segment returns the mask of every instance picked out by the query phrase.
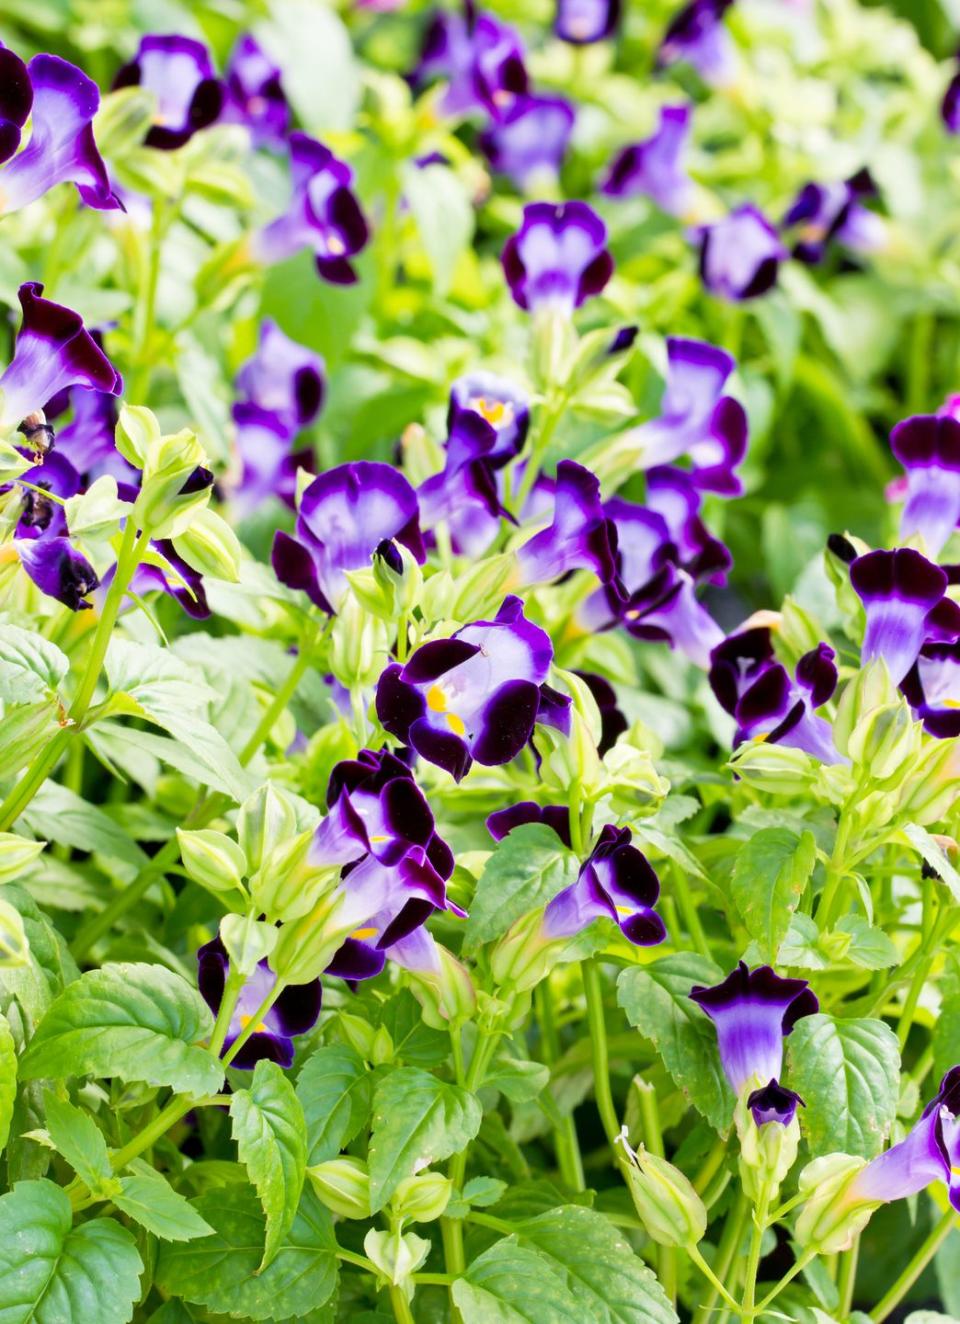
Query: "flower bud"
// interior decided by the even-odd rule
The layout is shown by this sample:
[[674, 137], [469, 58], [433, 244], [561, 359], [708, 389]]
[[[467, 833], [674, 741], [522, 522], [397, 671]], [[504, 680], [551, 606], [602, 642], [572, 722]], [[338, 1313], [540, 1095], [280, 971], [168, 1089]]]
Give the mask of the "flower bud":
[[[333, 869], [317, 874], [317, 885], [308, 887], [304, 895], [314, 899], [305, 913], [296, 903], [297, 914], [295, 918], [287, 918], [281, 928], [279, 941], [271, 959], [271, 968], [289, 984], [307, 983], [321, 975], [354, 927], [353, 923], [345, 924], [341, 912], [344, 898], [342, 889], [336, 886], [324, 891], [324, 883], [335, 879], [339, 870]], [[295, 905], [295, 895], [291, 895], [290, 904]], [[265, 863], [260, 873], [268, 869]]]
[[371, 1229], [366, 1235], [363, 1245], [365, 1253], [376, 1266], [387, 1282], [395, 1286], [405, 1283], [427, 1258], [431, 1248], [431, 1242], [410, 1233], [402, 1235], [399, 1230], [390, 1232]]
[[386, 662], [389, 646], [389, 633], [385, 622], [370, 614], [353, 595], [348, 594], [341, 605], [330, 638], [330, 669], [338, 681], [350, 690], [372, 686], [378, 678]]
[[498, 609], [517, 573], [515, 555], [511, 552], [484, 558], [458, 573], [454, 582], [454, 590], [451, 604], [447, 614], [457, 621], [471, 621], [488, 618]]
[[800, 1137], [799, 1117], [795, 1113], [786, 1124], [774, 1119], [758, 1125], [747, 1102], [753, 1083], [742, 1092], [735, 1111], [735, 1123], [740, 1141], [740, 1173], [745, 1194], [756, 1203], [763, 1190], [769, 1199], [775, 1199], [780, 1186], [796, 1160]]
[[850, 736], [856, 726], [869, 714], [878, 708], [896, 703], [899, 697], [884, 660], [879, 657], [861, 669], [846, 685], [840, 698], [833, 727], [834, 743], [841, 753], [848, 754]]
[[706, 1231], [707, 1217], [705, 1206], [687, 1177], [674, 1165], [662, 1157], [652, 1154], [641, 1145], [636, 1152], [630, 1145], [624, 1127], [618, 1139], [625, 1156], [622, 1167], [637, 1213], [650, 1237], [660, 1245], [683, 1247], [698, 1244]]
[[223, 917], [220, 926], [220, 937], [229, 957], [231, 966], [245, 976], [251, 975], [261, 961], [270, 956], [280, 935], [278, 929], [269, 923], [258, 921], [249, 916], [230, 914]]
[[[19, 450], [4, 439], [0, 439], [0, 484], [7, 484], [24, 473], [33, 466], [33, 459], [22, 455]], [[0, 392], [0, 415], [2, 415], [2, 392]]]
[[0, 898], [0, 968], [19, 968], [29, 964], [30, 948], [20, 913], [8, 902]]
[[108, 539], [116, 534], [122, 521], [133, 509], [132, 504], [119, 499], [117, 481], [112, 475], [102, 475], [93, 482], [85, 492], [68, 498], [65, 503], [64, 510], [70, 535], [76, 538], [89, 540]]
[[395, 598], [391, 587], [378, 582], [371, 568], [363, 568], [345, 572], [352, 593], [364, 610], [385, 623], [396, 618]]
[[905, 700], [901, 699], [895, 702], [876, 707], [859, 720], [849, 735], [847, 751], [853, 763], [868, 770], [875, 783], [882, 783], [906, 772], [909, 762], [918, 751], [921, 743], [921, 725], [915, 721]]
[[739, 746], [730, 760], [730, 767], [746, 784], [774, 794], [788, 795], [799, 794], [809, 790], [817, 775], [817, 768], [810, 756], [801, 750], [765, 741], [748, 740]]
[[423, 583], [422, 570], [410, 550], [401, 544], [387, 540], [376, 549], [372, 564], [372, 573], [376, 582], [389, 597], [393, 605], [395, 615], [409, 613], [418, 603]]
[[22, 874], [42, 854], [47, 842], [29, 840], [16, 834], [3, 832], [0, 836], [0, 884], [6, 883]]
[[899, 809], [903, 815], [922, 826], [937, 822], [947, 814], [960, 794], [960, 740], [952, 739], [932, 740], [925, 744], [904, 781]]
[[102, 154], [112, 161], [123, 157], [141, 145], [152, 123], [157, 110], [156, 99], [147, 89], [137, 86], [131, 86], [104, 94], [96, 118], [96, 134], [97, 144]]
[[310, 911], [322, 890], [332, 883], [339, 871], [335, 868], [318, 868], [310, 863], [310, 853], [313, 840], [313, 830], [309, 829], [277, 844], [262, 861], [259, 869], [250, 876], [249, 888], [257, 909], [265, 914], [269, 920], [288, 921], [299, 919]]
[[577, 782], [587, 793], [598, 788], [603, 782], [603, 769], [589, 721], [573, 707], [570, 713], [570, 732], [567, 737], [555, 730], [540, 728], [537, 735], [538, 745], [549, 748], [543, 760], [541, 775], [546, 784], [556, 788], [566, 798], [570, 788]]
[[233, 583], [239, 581], [239, 568], [242, 552], [240, 541], [231, 528], [222, 517], [207, 507], [195, 511], [188, 527], [173, 539], [175, 551], [195, 570], [203, 575]]
[[289, 796], [272, 781], [267, 781], [246, 799], [240, 809], [238, 817], [238, 839], [252, 873], [260, 867], [265, 855], [269, 854], [280, 842], [290, 837], [296, 832], [297, 818], [295, 806]]
[[552, 307], [545, 307], [537, 311], [534, 319], [532, 353], [534, 374], [537, 385], [541, 389], [567, 382], [577, 347], [577, 335], [570, 317], [565, 310]]
[[433, 1221], [443, 1215], [449, 1202], [453, 1188], [450, 1179], [438, 1172], [423, 1172], [401, 1182], [390, 1201], [390, 1212], [395, 1218], [420, 1223]]
[[880, 1203], [857, 1200], [850, 1190], [856, 1176], [866, 1164], [866, 1159], [835, 1152], [819, 1158], [806, 1165], [799, 1176], [798, 1189], [805, 1200], [795, 1225], [794, 1238], [801, 1247], [819, 1254], [833, 1254], [849, 1248], [857, 1234], [861, 1232]]
[[550, 942], [543, 934], [543, 908], [521, 917], [493, 947], [490, 957], [491, 972], [496, 986], [518, 992], [533, 988], [544, 978], [550, 967], [555, 950], [564, 944]]
[[146, 464], [149, 452], [159, 444], [161, 437], [160, 427], [154, 414], [144, 406], [123, 405], [121, 409], [115, 431], [115, 442], [118, 451], [130, 464], [139, 469], [143, 469]]
[[361, 1159], [345, 1155], [340, 1157], [308, 1167], [306, 1171], [319, 1198], [332, 1212], [348, 1219], [366, 1219], [371, 1216], [370, 1203], [370, 1181], [367, 1166]]
[[176, 832], [184, 867], [192, 880], [214, 893], [222, 893], [237, 889], [244, 892], [242, 880], [247, 870], [246, 856], [240, 846], [225, 834], [211, 829], [187, 830], [178, 828]]
[[434, 948], [439, 964], [439, 970], [409, 971], [408, 976], [411, 990], [421, 1006], [425, 1023], [433, 1029], [447, 1030], [472, 1018], [476, 1008], [477, 995], [469, 970], [450, 951], [436, 943]]
[[160, 437], [150, 442], [143, 471], [143, 482], [135, 507], [137, 522], [155, 538], [175, 538], [191, 524], [198, 511], [208, 504], [212, 488], [212, 476], [205, 467], [206, 455], [195, 433], [185, 428], [178, 433]]

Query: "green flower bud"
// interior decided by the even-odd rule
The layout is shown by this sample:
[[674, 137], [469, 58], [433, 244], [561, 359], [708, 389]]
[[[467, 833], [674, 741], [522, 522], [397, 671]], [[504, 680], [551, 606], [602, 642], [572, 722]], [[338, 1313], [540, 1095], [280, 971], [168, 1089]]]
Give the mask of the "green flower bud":
[[65, 503], [64, 510], [70, 534], [75, 538], [95, 541], [109, 539], [117, 533], [121, 522], [133, 509], [132, 503], [118, 499], [118, 487], [116, 479], [109, 475], [101, 475], [84, 493], [68, 498]]
[[[299, 907], [296, 918], [288, 918], [283, 924], [277, 946], [271, 958], [271, 966], [277, 974], [291, 984], [305, 983], [321, 975], [344, 940], [350, 935], [353, 925], [344, 923], [340, 915], [344, 898], [342, 890], [335, 886], [338, 870], [327, 870], [319, 879], [320, 894], [305, 914]], [[309, 896], [315, 895], [317, 888], [307, 888]], [[326, 882], [334, 885], [323, 891]], [[266, 872], [266, 864], [260, 872]]]
[[239, 581], [239, 567], [242, 554], [241, 543], [225, 519], [207, 507], [195, 511], [188, 527], [173, 539], [174, 548], [187, 564], [203, 575], [233, 583]]
[[97, 145], [104, 156], [114, 162], [141, 145], [153, 121], [157, 109], [155, 95], [138, 86], [132, 86], [104, 94], [94, 122]]
[[231, 914], [223, 917], [220, 926], [220, 937], [229, 956], [231, 967], [246, 976], [251, 975], [259, 963], [271, 955], [279, 937], [279, 930], [273, 925], [245, 916]]
[[498, 608], [517, 576], [516, 561], [514, 554], [510, 552], [487, 557], [458, 573], [455, 580], [452, 600], [447, 614], [457, 621], [470, 621], [489, 618]]
[[29, 964], [30, 950], [21, 915], [10, 903], [0, 898], [0, 968], [19, 968]]
[[389, 632], [385, 622], [370, 614], [353, 595], [349, 593], [341, 605], [330, 638], [330, 668], [336, 678], [348, 689], [362, 689], [375, 683], [384, 667], [389, 648]]
[[337, 868], [318, 868], [310, 863], [309, 858], [313, 840], [313, 830], [309, 829], [276, 845], [262, 861], [260, 867], [250, 877], [249, 888], [257, 909], [265, 914], [268, 919], [278, 921], [296, 920], [308, 914], [322, 891], [332, 885], [338, 872]]
[[575, 782], [588, 794], [598, 789], [604, 782], [603, 768], [588, 720], [575, 707], [571, 712], [571, 727], [569, 737], [549, 728], [538, 728], [537, 743], [545, 752], [541, 768], [541, 776], [546, 784], [555, 789], [565, 798]]
[[625, 1126], [618, 1137], [625, 1156], [622, 1167], [637, 1213], [650, 1237], [660, 1245], [683, 1247], [699, 1244], [707, 1228], [707, 1214], [705, 1206], [687, 1177], [669, 1161], [648, 1151], [641, 1145], [637, 1151], [630, 1146]]
[[152, 411], [143, 406], [122, 405], [115, 431], [115, 442], [118, 450], [125, 459], [136, 468], [144, 469], [152, 449], [158, 447], [161, 437], [161, 433], [158, 421]]
[[746, 1102], [757, 1083], [755, 1078], [743, 1090], [736, 1106], [734, 1120], [740, 1142], [740, 1173], [745, 1194], [756, 1203], [763, 1191], [769, 1200], [774, 1200], [781, 1184], [796, 1160], [800, 1137], [799, 1117], [795, 1114], [786, 1125], [774, 1119], [758, 1126]]
[[192, 474], [206, 464], [206, 455], [195, 433], [185, 428], [178, 433], [160, 437], [149, 444], [143, 471], [143, 482], [135, 507], [137, 522], [155, 538], [176, 538], [192, 523], [198, 512], [208, 504], [211, 492], [210, 486], [202, 486], [192, 491], [183, 491]]
[[394, 615], [408, 613], [418, 604], [423, 582], [423, 574], [421, 568], [408, 548], [396, 542], [395, 548], [402, 562], [402, 569], [398, 572], [389, 562], [385, 556], [375, 554], [372, 563], [372, 576], [383, 592], [388, 595], [393, 605]]
[[421, 1006], [425, 1023], [434, 1029], [445, 1030], [471, 1019], [476, 1009], [477, 995], [471, 976], [467, 968], [450, 952], [438, 943], [434, 948], [439, 966], [437, 970], [409, 971], [407, 977], [411, 990]]
[[851, 732], [847, 744], [847, 752], [854, 764], [868, 770], [875, 783], [883, 783], [892, 778], [899, 780], [906, 772], [910, 762], [920, 747], [922, 732], [920, 724], [914, 721], [906, 700], [900, 700], [874, 708], [858, 721]]
[[941, 740], [932, 739], [925, 743], [901, 789], [899, 811], [911, 820], [923, 826], [937, 822], [949, 812], [960, 794], [960, 741], [953, 738]]
[[389, 1207], [393, 1217], [419, 1223], [434, 1221], [443, 1215], [449, 1202], [453, 1188], [451, 1181], [440, 1172], [423, 1172], [401, 1182], [391, 1199]]
[[334, 1213], [346, 1219], [366, 1219], [371, 1216], [370, 1203], [370, 1181], [367, 1166], [361, 1159], [345, 1155], [307, 1168], [307, 1174], [320, 1200]]
[[247, 870], [247, 862], [243, 851], [240, 846], [225, 834], [211, 829], [187, 830], [178, 828], [176, 832], [184, 867], [192, 880], [213, 893], [222, 893], [237, 889], [244, 892], [242, 880]]
[[362, 568], [345, 572], [353, 595], [358, 601], [363, 609], [382, 621], [387, 622], [395, 619], [397, 613], [393, 588], [378, 581], [372, 568]]
[[840, 1153], [835, 1153], [821, 1157], [806, 1165], [800, 1174], [798, 1185], [799, 1193], [805, 1200], [795, 1225], [794, 1238], [802, 1248], [821, 1254], [833, 1254], [849, 1248], [855, 1238], [863, 1229], [881, 1202], [866, 1202], [857, 1199], [851, 1190], [855, 1178], [868, 1160]]
[[534, 318], [532, 345], [533, 372], [537, 386], [542, 390], [568, 381], [577, 350], [577, 335], [571, 318], [562, 310], [545, 307], [537, 312]]
[[817, 768], [810, 756], [800, 750], [760, 740], [749, 740], [740, 745], [729, 761], [730, 766], [746, 784], [771, 793], [785, 795], [801, 794], [810, 788], [817, 776]]
[[543, 909], [538, 909], [517, 920], [493, 948], [490, 957], [491, 972], [495, 983], [498, 987], [520, 992], [532, 989], [544, 978], [550, 967], [557, 948], [563, 944], [549, 941], [543, 934]]
[[868, 715], [879, 708], [897, 703], [899, 697], [883, 658], [877, 658], [859, 671], [846, 685], [840, 698], [833, 727], [834, 740], [837, 748], [843, 754], [849, 754], [849, 741], [854, 728]]
[[364, 1240], [364, 1250], [367, 1256], [377, 1267], [386, 1282], [394, 1286], [405, 1284], [423, 1263], [431, 1250], [431, 1242], [410, 1233], [401, 1235], [399, 1229], [391, 1232], [370, 1229]]
[[372, 1062], [382, 1049], [376, 1042], [378, 1031], [367, 1019], [343, 1011], [338, 1011], [338, 1024], [343, 1036], [351, 1047], [367, 1062]]
[[46, 842], [29, 840], [16, 834], [3, 832], [0, 836], [0, 884], [8, 882], [24, 873], [42, 853], [47, 844]]
[[295, 834], [297, 827], [296, 809], [289, 796], [273, 782], [268, 781], [249, 796], [240, 809], [237, 822], [239, 842], [251, 871], [258, 870], [265, 855], [269, 854], [278, 844]]

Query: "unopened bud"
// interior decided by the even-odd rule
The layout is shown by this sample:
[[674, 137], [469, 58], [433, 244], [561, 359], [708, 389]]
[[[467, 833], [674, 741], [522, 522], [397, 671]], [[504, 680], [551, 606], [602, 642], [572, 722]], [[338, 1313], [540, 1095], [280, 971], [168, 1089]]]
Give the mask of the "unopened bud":
[[348, 689], [362, 689], [373, 685], [382, 671], [388, 654], [389, 632], [385, 622], [370, 614], [352, 594], [348, 594], [340, 606], [330, 639], [330, 668], [335, 677]]
[[143, 481], [136, 505], [136, 517], [140, 525], [155, 538], [176, 538], [191, 524], [195, 516], [209, 501], [212, 488], [212, 475], [205, 467], [206, 455], [196, 435], [187, 428], [177, 433], [160, 437], [150, 443], [143, 472]]
[[774, 1199], [781, 1184], [796, 1160], [800, 1137], [799, 1119], [795, 1112], [788, 1121], [772, 1120], [758, 1124], [747, 1100], [752, 1088], [751, 1084], [742, 1093], [735, 1111], [735, 1123], [740, 1142], [740, 1173], [745, 1194], [755, 1202], [764, 1191], [768, 1199]]
[[490, 958], [491, 972], [495, 983], [498, 987], [518, 992], [532, 989], [544, 978], [550, 967], [555, 950], [564, 944], [550, 942], [543, 933], [543, 909], [538, 909], [517, 920], [493, 948]]
[[622, 1167], [637, 1213], [650, 1237], [660, 1245], [682, 1247], [696, 1245], [703, 1238], [707, 1225], [707, 1214], [705, 1206], [687, 1177], [669, 1161], [646, 1150], [642, 1145], [635, 1151], [630, 1145], [624, 1127], [618, 1140], [625, 1156]]
[[277, 845], [295, 834], [297, 823], [296, 809], [288, 795], [272, 781], [267, 781], [242, 804], [238, 817], [238, 839], [252, 873], [260, 867], [265, 855], [269, 854]]
[[363, 1242], [365, 1252], [387, 1282], [396, 1287], [407, 1282], [425, 1260], [431, 1249], [431, 1242], [411, 1233], [401, 1234], [399, 1230], [391, 1232], [370, 1229]]
[[434, 1029], [447, 1030], [472, 1018], [476, 1009], [477, 995], [469, 970], [450, 951], [434, 942], [433, 949], [436, 960], [436, 968], [427, 970], [407, 970], [411, 989], [421, 1006], [425, 1023]]
[[15, 833], [0, 833], [0, 884], [6, 883], [23, 874], [42, 853], [47, 843], [43, 841], [35, 841], [24, 838]]
[[139, 469], [143, 469], [151, 450], [159, 444], [161, 437], [160, 426], [154, 414], [144, 406], [135, 406], [125, 405], [121, 408], [115, 432], [115, 442], [118, 451], [130, 464]]
[[489, 618], [498, 608], [517, 576], [516, 561], [514, 553], [503, 553], [499, 555], [487, 557], [458, 573], [454, 582], [454, 589], [448, 614], [457, 621], [470, 621]]
[[854, 764], [868, 770], [874, 782], [879, 784], [906, 772], [910, 761], [919, 749], [922, 735], [920, 723], [914, 721], [906, 700], [901, 700], [875, 708], [858, 721], [849, 736], [847, 751]]
[[430, 1222], [442, 1216], [446, 1209], [454, 1187], [449, 1179], [440, 1172], [423, 1172], [401, 1182], [390, 1201], [390, 1212], [396, 1218], [419, 1223]]
[[250, 976], [261, 961], [267, 959], [275, 948], [280, 933], [274, 925], [236, 914], [230, 914], [223, 917], [220, 926], [220, 936], [229, 958], [231, 967], [245, 976]]
[[901, 791], [900, 812], [914, 822], [924, 826], [938, 821], [948, 813], [960, 794], [960, 739], [952, 738], [940, 740], [930, 740], [921, 750], [905, 780]]
[[854, 728], [867, 716], [879, 708], [896, 703], [899, 697], [884, 660], [877, 658], [865, 666], [847, 683], [840, 698], [833, 727], [834, 741], [838, 750], [844, 754], [849, 754], [849, 741]]
[[370, 1203], [370, 1180], [367, 1165], [358, 1158], [345, 1155], [307, 1168], [307, 1173], [320, 1200], [334, 1213], [348, 1219], [367, 1219], [371, 1216]]
[[176, 832], [184, 867], [191, 879], [213, 893], [224, 893], [235, 889], [244, 890], [242, 880], [246, 873], [247, 863], [244, 853], [240, 846], [225, 834], [211, 829], [187, 830], [178, 828]]
[[239, 569], [242, 551], [239, 539], [224, 519], [207, 506], [193, 512], [188, 528], [173, 538], [175, 551], [189, 565], [200, 574], [233, 583], [239, 581]]
[[0, 968], [18, 968], [29, 964], [29, 954], [30, 950], [21, 915], [9, 902], [0, 898]]
[[408, 613], [417, 605], [423, 582], [423, 575], [420, 567], [410, 550], [401, 544], [391, 541], [385, 541], [378, 546], [373, 557], [372, 568], [373, 577], [393, 604], [395, 614]]
[[730, 760], [730, 766], [746, 784], [774, 794], [789, 795], [802, 793], [810, 788], [817, 776], [817, 768], [810, 756], [801, 750], [765, 741], [748, 740], [739, 746]]
[[313, 840], [313, 830], [309, 829], [274, 846], [249, 881], [250, 891], [258, 909], [269, 919], [277, 921], [293, 921], [307, 915], [313, 907], [322, 891], [332, 883], [336, 876], [337, 869], [318, 868], [310, 862], [310, 853]]
[[819, 1254], [833, 1254], [849, 1248], [855, 1238], [864, 1228], [881, 1202], [866, 1202], [858, 1199], [853, 1188], [856, 1176], [866, 1165], [866, 1159], [839, 1153], [822, 1156], [807, 1165], [799, 1175], [798, 1192], [805, 1200], [795, 1225], [794, 1238], [801, 1247]]

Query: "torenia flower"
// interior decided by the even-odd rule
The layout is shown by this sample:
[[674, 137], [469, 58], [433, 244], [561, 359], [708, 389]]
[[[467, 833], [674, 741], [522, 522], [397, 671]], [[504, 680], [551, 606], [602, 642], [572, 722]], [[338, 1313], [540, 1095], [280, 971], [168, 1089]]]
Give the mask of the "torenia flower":
[[241, 366], [236, 378], [236, 389], [243, 400], [273, 414], [291, 433], [310, 424], [320, 412], [325, 394], [325, 363], [320, 355], [289, 338], [274, 321], [268, 318], [261, 323], [257, 352]]
[[906, 497], [900, 525], [901, 536], [905, 538], [921, 533], [932, 556], [938, 554], [960, 521], [960, 422], [946, 414], [913, 416], [897, 424], [891, 432], [891, 449], [906, 471]]
[[252, 403], [241, 401], [232, 406], [232, 416], [236, 429], [236, 449], [240, 462], [239, 478], [230, 494], [232, 509], [240, 519], [255, 512], [268, 499], [275, 497], [292, 507], [295, 499], [297, 468], [313, 471], [315, 459], [312, 447], [291, 452], [291, 431], [277, 415]]
[[650, 197], [663, 211], [676, 216], [683, 215], [688, 210], [692, 186], [684, 166], [690, 134], [692, 110], [688, 103], [661, 106], [657, 129], [649, 138], [623, 148], [614, 159], [601, 189], [607, 196], [628, 197], [640, 195]]
[[553, 652], [549, 635], [526, 619], [519, 598], [508, 597], [493, 621], [480, 621], [460, 629], [452, 638], [432, 640], [418, 648], [405, 665], [393, 664], [381, 674], [376, 695], [377, 714], [385, 729], [411, 746], [422, 757], [447, 770], [458, 781], [464, 777], [474, 761], [490, 767], [511, 761], [529, 740], [535, 724]]
[[524, 584], [550, 583], [577, 568], [592, 570], [603, 584], [611, 584], [617, 577], [617, 529], [601, 502], [599, 481], [586, 469], [570, 460], [561, 460], [557, 468], [553, 517], [550, 525], [532, 537], [518, 549], [517, 558]]
[[[232, 1061], [232, 1067], [251, 1070], [259, 1060], [268, 1059], [284, 1067], [292, 1065], [294, 1054], [294, 1038], [309, 1031], [319, 1018], [322, 996], [320, 979], [285, 988]], [[277, 977], [263, 959], [244, 983], [230, 1021], [223, 1049], [229, 1050], [241, 1033], [247, 1029], [265, 998], [275, 985]], [[220, 1009], [230, 965], [225, 947], [219, 937], [198, 949], [198, 982], [200, 993], [215, 1015]]]
[[700, 274], [707, 289], [717, 296], [734, 301], [746, 300], [763, 294], [775, 285], [779, 265], [788, 255], [774, 227], [754, 205], [744, 204], [719, 221], [700, 227], [694, 232], [700, 243]]
[[16, 151], [21, 142], [22, 130], [29, 117], [33, 95], [27, 66], [13, 51], [0, 45], [0, 162], [8, 160]]
[[709, 680], [719, 703], [738, 721], [733, 745], [752, 740], [762, 740], [802, 750], [828, 765], [845, 761], [835, 747], [830, 724], [814, 712], [834, 694], [838, 676], [833, 648], [822, 642], [799, 659], [794, 680], [775, 656], [768, 627], [754, 627], [732, 635], [716, 646], [711, 654]]
[[946, 130], [952, 134], [960, 133], [960, 70], [952, 76], [944, 94], [941, 104], [941, 117]]
[[532, 192], [539, 186], [547, 188], [555, 184], [560, 172], [573, 130], [576, 115], [573, 106], [565, 98], [530, 95], [516, 98], [505, 114], [491, 124], [480, 136], [480, 145], [494, 170], [507, 176], [520, 191]]
[[797, 230], [792, 253], [797, 259], [809, 264], [820, 263], [833, 240], [854, 251], [868, 252], [882, 246], [887, 234], [883, 219], [863, 205], [863, 199], [876, 195], [876, 187], [868, 171], [862, 170], [847, 180], [828, 184], [808, 183], [800, 191], [784, 218], [783, 227]]
[[244, 33], [239, 37], [226, 70], [226, 98], [221, 118], [223, 122], [243, 124], [249, 128], [254, 146], [280, 149], [286, 140], [290, 118], [290, 110], [282, 87], [280, 70], [250, 33]]
[[333, 468], [315, 478], [302, 494], [294, 537], [278, 530], [274, 540], [272, 562], [280, 582], [306, 591], [311, 600], [324, 611], [336, 611], [349, 587], [345, 572], [368, 566], [376, 549], [384, 541], [397, 539], [422, 563], [425, 556], [419, 524], [417, 495], [409, 483], [392, 465], [362, 461]]
[[352, 170], [324, 145], [302, 133], [290, 134], [290, 157], [293, 191], [288, 210], [255, 236], [253, 243], [257, 256], [267, 263], [281, 261], [306, 248], [313, 251], [317, 270], [322, 278], [334, 284], [353, 284], [358, 279], [351, 261], [367, 244], [369, 236], [367, 221], [351, 188]]
[[0, 430], [11, 429], [23, 420], [41, 411], [46, 402], [68, 387], [83, 387], [118, 396], [123, 386], [121, 377], [84, 325], [80, 316], [66, 307], [42, 298], [43, 285], [30, 281], [19, 288], [23, 317], [16, 341], [13, 359], [0, 378]]
[[548, 309], [569, 315], [589, 297], [602, 292], [613, 271], [612, 259], [606, 247], [606, 227], [600, 217], [584, 202], [574, 201], [557, 204], [540, 202], [526, 205], [520, 230], [507, 241], [502, 254], [503, 267], [514, 301], [522, 308], [533, 313]]
[[733, 0], [690, 0], [671, 21], [660, 44], [658, 59], [659, 65], [669, 65], [681, 60], [693, 66], [707, 84], [715, 87], [724, 85], [731, 80], [734, 70], [734, 57], [731, 39], [723, 25], [722, 19]]
[[66, 535], [32, 540], [17, 539], [14, 544], [25, 572], [43, 593], [58, 600], [74, 611], [89, 609], [93, 604], [85, 599], [99, 586], [99, 579], [93, 568], [83, 555], [75, 549]]
[[[1, 96], [7, 103], [6, 136], [0, 130], [0, 160], [10, 156], [21, 138], [19, 132], [29, 111], [32, 129], [27, 144], [0, 172], [0, 214], [21, 209], [64, 181], [74, 182], [85, 205], [99, 209], [117, 209], [121, 204], [111, 190], [105, 165], [94, 141], [92, 122], [100, 102], [99, 88], [79, 68], [50, 53], [37, 55], [25, 67], [11, 51], [2, 51], [4, 88]], [[3, 152], [4, 137], [13, 144], [10, 152]]]
[[522, 42], [515, 30], [492, 15], [484, 13], [477, 15], [471, 5], [466, 15], [438, 14], [427, 30], [417, 71], [418, 82], [440, 77], [448, 80], [448, 86], [441, 102], [441, 110], [448, 115], [458, 115], [481, 109], [496, 119], [508, 112], [516, 98], [527, 93], [528, 83]]
[[[502, 467], [522, 449], [529, 427], [529, 401], [526, 394], [507, 380], [490, 372], [478, 371], [458, 378], [451, 386], [447, 419], [448, 437], [446, 445], [450, 456], [457, 460], [482, 457], [496, 468]], [[486, 424], [489, 432], [479, 424]]]
[[676, 550], [680, 566], [698, 581], [705, 579], [720, 586], [726, 582], [726, 573], [732, 565], [732, 558], [726, 546], [708, 530], [700, 515], [702, 495], [691, 473], [669, 466], [657, 466], [647, 472], [646, 508], [662, 518]]
[[866, 615], [866, 627], [861, 653], [863, 663], [882, 656], [895, 684], [899, 684], [915, 662], [924, 642], [955, 639], [960, 633], [960, 607], [945, 595], [949, 577], [944, 570], [913, 549], [900, 548], [892, 550], [876, 550], [856, 558], [850, 568], [850, 582], [863, 603]]
[[200, 41], [174, 34], [149, 34], [142, 37], [135, 58], [121, 68], [114, 79], [114, 88], [140, 85], [155, 95], [157, 106], [155, 117], [145, 139], [146, 146], [166, 150], [181, 148], [197, 131], [213, 124], [221, 113], [224, 97], [223, 85], [217, 78], [207, 49]]
[[620, 0], [557, 0], [554, 32], [561, 40], [577, 45], [590, 44], [607, 39], [615, 33], [620, 17]]
[[544, 938], [549, 941], [569, 938], [581, 932], [596, 919], [606, 917], [618, 924], [626, 938], [635, 945], [648, 946], [659, 944], [667, 937], [663, 920], [654, 908], [661, 888], [656, 873], [643, 854], [632, 843], [630, 829], [605, 825], [590, 855], [581, 868], [577, 881], [550, 900], [544, 912], [542, 930]]
[[933, 641], [923, 645], [914, 664], [901, 683], [901, 689], [925, 728], [930, 734], [940, 738], [960, 737], [960, 641], [940, 642]]

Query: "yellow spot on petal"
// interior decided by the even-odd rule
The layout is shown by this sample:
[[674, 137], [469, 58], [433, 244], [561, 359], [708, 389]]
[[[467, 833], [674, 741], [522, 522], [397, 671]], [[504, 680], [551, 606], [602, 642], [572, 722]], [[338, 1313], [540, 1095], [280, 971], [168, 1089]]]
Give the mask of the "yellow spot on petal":
[[942, 701], [944, 707], [951, 709], [960, 709], [960, 701], [953, 699], [946, 699]]
[[386, 835], [375, 835], [370, 837], [371, 843], [381, 843], [389, 839]]
[[760, 733], [752, 738], [754, 743], [762, 743], [768, 740], [769, 733]]
[[456, 714], [451, 712], [447, 712], [446, 716], [449, 727], [455, 734], [462, 737], [466, 731], [465, 725], [462, 719]]
[[[241, 1026], [244, 1030], [250, 1025], [253, 1019], [252, 1015], [242, 1013], [239, 1018]], [[255, 1032], [268, 1032], [268, 1028], [262, 1020], [255, 1028]]]
[[488, 400], [481, 395], [470, 399], [470, 407], [477, 412], [489, 423], [494, 426], [508, 423], [513, 421], [513, 408], [509, 403], [495, 400]]
[[363, 941], [376, 936], [377, 930], [372, 927], [365, 927], [355, 930], [350, 936], [355, 940]]
[[346, 247], [342, 240], [337, 235], [331, 235], [327, 241], [327, 248], [330, 254], [334, 256], [342, 256], [346, 251]]
[[440, 686], [435, 684], [431, 686], [427, 693], [426, 698], [428, 706], [432, 711], [439, 713], [445, 713], [447, 705], [446, 702], [446, 697]]

